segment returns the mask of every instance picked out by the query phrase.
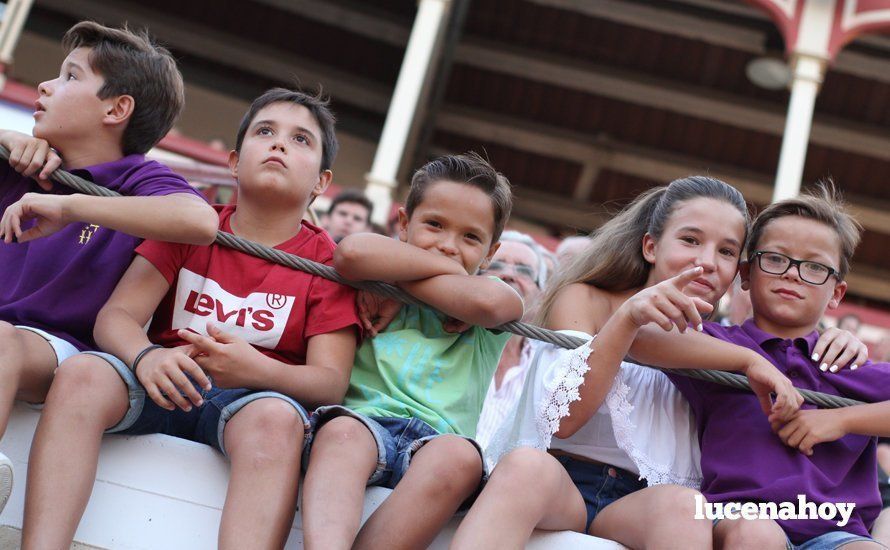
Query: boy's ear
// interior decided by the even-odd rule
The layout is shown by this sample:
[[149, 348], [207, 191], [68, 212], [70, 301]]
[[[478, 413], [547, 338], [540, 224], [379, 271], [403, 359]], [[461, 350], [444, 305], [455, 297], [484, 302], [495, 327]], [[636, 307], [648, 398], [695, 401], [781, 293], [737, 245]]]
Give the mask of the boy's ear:
[[830, 300], [828, 304], [828, 309], [836, 309], [839, 305], [845, 295], [848, 286], [846, 281], [840, 281], [836, 283], [836, 284]]
[[311, 196], [311, 200], [313, 200], [318, 196], [324, 193], [332, 181], [333, 176], [332, 171], [328, 169], [329, 170], [324, 170], [319, 174], [319, 178], [312, 191]]
[[135, 109], [135, 101], [133, 97], [127, 94], [111, 97], [106, 100], [106, 107], [105, 116], [102, 121], [110, 125], [119, 125], [125, 123], [131, 116]]
[[656, 241], [653, 236], [647, 233], [643, 236], [642, 243], [642, 251], [644, 258], [648, 263], [653, 264], [655, 263], [655, 250], [657, 245]]
[[741, 287], [743, 290], [750, 291], [750, 275], [751, 263], [745, 260], [740, 263], [739, 268], [739, 276], [741, 280]]
[[399, 239], [403, 242], [407, 242], [407, 228], [409, 220], [409, 217], [405, 208], [401, 206], [398, 210], [398, 235]]
[[238, 179], [238, 169], [239, 155], [236, 150], [230, 150], [228, 158], [228, 165], [231, 176], [236, 180]]
[[488, 268], [491, 262], [493, 257], [501, 245], [500, 240], [491, 246], [487, 254], [484, 258], [478, 269], [479, 270], [484, 270]]

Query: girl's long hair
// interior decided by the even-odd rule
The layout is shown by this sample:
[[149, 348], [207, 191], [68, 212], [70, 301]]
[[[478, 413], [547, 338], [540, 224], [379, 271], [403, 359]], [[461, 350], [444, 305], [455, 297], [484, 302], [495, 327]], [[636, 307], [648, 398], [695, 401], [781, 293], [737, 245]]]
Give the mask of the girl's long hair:
[[668, 220], [679, 203], [701, 197], [724, 201], [736, 208], [744, 218], [746, 230], [749, 222], [749, 215], [746, 203], [741, 193], [731, 186], [717, 179], [705, 176], [692, 176], [672, 181], [669, 185], [653, 188], [642, 193], [614, 217], [592, 233], [586, 247], [564, 266], [560, 266], [539, 299], [535, 323], [543, 326], [559, 292], [568, 285], [583, 282], [611, 292], [618, 292], [645, 286], [651, 267], [642, 255], [642, 239], [647, 233], [657, 240], [661, 237]]

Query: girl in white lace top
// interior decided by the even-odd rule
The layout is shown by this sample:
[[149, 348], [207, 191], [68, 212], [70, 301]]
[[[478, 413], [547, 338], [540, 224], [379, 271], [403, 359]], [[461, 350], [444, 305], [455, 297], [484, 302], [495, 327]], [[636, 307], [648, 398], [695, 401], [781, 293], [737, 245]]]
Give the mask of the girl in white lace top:
[[[452, 548], [521, 548], [534, 528], [579, 531], [612, 539], [634, 548], [650, 547], [656, 542], [686, 549], [711, 546], [711, 522], [694, 519], [695, 494], [700, 478], [698, 443], [686, 402], [662, 373], [624, 361], [641, 326], [653, 322], [665, 330], [699, 328], [702, 314], [709, 313], [735, 277], [749, 217], [740, 192], [718, 180], [695, 175], [645, 193], [594, 234], [586, 250], [556, 276], [541, 301], [539, 320], [546, 327], [596, 339], [572, 351], [545, 346], [533, 363], [516, 410], [493, 440], [486, 459], [497, 467], [453, 539]], [[694, 351], [702, 357], [691, 361], [689, 350], [646, 350], [633, 346], [634, 357], [675, 368], [704, 368], [707, 360], [733, 365], [739, 369], [756, 364], [746, 374], [760, 378], [765, 389], [778, 392], [781, 405], [792, 411], [800, 399], [789, 382], [769, 364], [715, 340], [716, 346]]]

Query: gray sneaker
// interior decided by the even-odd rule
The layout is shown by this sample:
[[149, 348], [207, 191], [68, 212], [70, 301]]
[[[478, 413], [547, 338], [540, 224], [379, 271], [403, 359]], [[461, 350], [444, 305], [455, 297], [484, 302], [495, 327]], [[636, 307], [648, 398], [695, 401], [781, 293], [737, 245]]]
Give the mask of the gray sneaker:
[[0, 513], [5, 506], [12, 491], [13, 485], [13, 470], [12, 463], [7, 456], [0, 452]]

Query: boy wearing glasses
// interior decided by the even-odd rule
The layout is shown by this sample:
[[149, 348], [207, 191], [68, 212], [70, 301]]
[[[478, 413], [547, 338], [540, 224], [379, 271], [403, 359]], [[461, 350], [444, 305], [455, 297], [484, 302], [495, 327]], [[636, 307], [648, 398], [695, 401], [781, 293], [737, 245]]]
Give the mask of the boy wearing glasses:
[[[725, 519], [715, 522], [714, 547], [775, 548], [884, 548], [869, 537], [868, 531], [880, 511], [881, 501], [877, 487], [876, 440], [868, 429], [880, 412], [867, 414], [880, 406], [835, 410], [817, 410], [807, 404], [786, 424], [773, 417], [764, 418], [757, 398], [753, 394], [704, 381], [668, 375], [690, 404], [697, 421], [701, 447], [703, 480], [701, 490], [709, 503], [794, 503], [795, 511], [802, 494], [815, 513], [821, 503], [856, 503], [848, 521], [793, 517], [779, 515], [779, 519]], [[890, 364], [851, 365], [846, 370], [819, 364], [814, 348], [818, 337], [816, 326], [827, 309], [835, 309], [848, 289], [844, 280], [861, 233], [858, 223], [846, 212], [832, 186], [821, 186], [817, 195], [805, 195], [770, 205], [755, 219], [748, 241], [749, 261], [741, 265], [742, 286], [750, 291], [754, 317], [739, 326], [723, 327], [715, 323], [705, 323], [706, 334], [751, 349], [765, 356], [798, 387], [870, 402], [890, 400]], [[676, 338], [686, 338], [685, 345], [695, 345], [696, 334], [661, 336], [649, 330], [635, 342], [646, 346], [678, 344]], [[846, 422], [851, 417], [862, 420]]]

